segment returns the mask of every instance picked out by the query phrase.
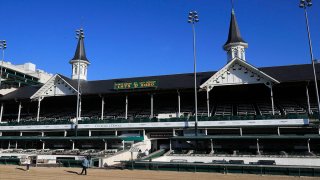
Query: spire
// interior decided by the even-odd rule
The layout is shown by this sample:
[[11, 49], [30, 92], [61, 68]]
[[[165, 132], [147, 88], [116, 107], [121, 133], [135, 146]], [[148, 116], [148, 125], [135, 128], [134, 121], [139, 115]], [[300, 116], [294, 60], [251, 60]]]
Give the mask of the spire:
[[229, 62], [236, 58], [237, 58], [241, 60], [246, 61], [245, 54], [245, 49], [248, 48], [248, 43], [242, 39], [239, 28], [237, 22], [235, 14], [233, 1], [231, 1], [232, 5], [231, 13], [231, 17], [229, 31], [228, 38], [226, 42], [223, 47], [223, 48], [227, 53], [227, 62]]
[[86, 56], [84, 45], [84, 33], [82, 28], [76, 31], [76, 37], [78, 40], [76, 51], [73, 58], [71, 59], [69, 63], [72, 65], [72, 79], [76, 79], [87, 80], [87, 69], [90, 64], [90, 63]]
[[89, 62], [89, 61], [86, 56], [84, 44], [84, 38], [79, 38], [75, 54], [74, 55], [74, 56], [71, 61], [77, 60], [81, 60]]
[[233, 6], [232, 8], [231, 17], [230, 23], [229, 32], [228, 38], [225, 44], [224, 45], [224, 49], [226, 49], [226, 46], [231, 43], [242, 43], [247, 44], [246, 41], [243, 40], [241, 36], [239, 28], [237, 22]]

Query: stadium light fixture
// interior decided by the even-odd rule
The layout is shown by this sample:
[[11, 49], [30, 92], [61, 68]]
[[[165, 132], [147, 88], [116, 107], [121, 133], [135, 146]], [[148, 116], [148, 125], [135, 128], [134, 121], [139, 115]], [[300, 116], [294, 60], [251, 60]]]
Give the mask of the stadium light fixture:
[[6, 40], [0, 40], [0, 49], [2, 49], [2, 57], [1, 61], [0, 74], [0, 89], [2, 89], [2, 76], [3, 72], [2, 74], [3, 70], [4, 55], [4, 51], [7, 47]]
[[[80, 58], [82, 57], [79, 57], [78, 62], [77, 73], [78, 73], [77, 90], [77, 103], [76, 112], [77, 110], [76, 115], [76, 125], [75, 129], [76, 129], [75, 135], [77, 136], [78, 135], [77, 131], [78, 133], [78, 123], [80, 116], [80, 69], [81, 71], [80, 66]], [[84, 38], [84, 32], [82, 28], [78, 30], [76, 30], [76, 38], [80, 40], [79, 41]], [[79, 48], [80, 52], [81, 50], [81, 48]], [[81, 51], [80, 53], [81, 56]]]
[[307, 31], [308, 36], [309, 48], [311, 60], [313, 70], [315, 85], [316, 95], [317, 99], [318, 111], [318, 118], [320, 121], [320, 106], [319, 95], [317, 79], [315, 66], [315, 62], [316, 60], [314, 58], [312, 46], [312, 42], [310, 32], [308, 17], [307, 11], [307, 7], [311, 7], [312, 5], [312, 0], [300, 0], [300, 2], [299, 7], [304, 9], [305, 18]]
[[197, 112], [198, 114], [197, 107], [197, 88], [196, 65], [196, 44], [195, 27], [195, 23], [199, 22], [199, 20], [198, 13], [195, 11], [190, 11], [188, 17], [188, 24], [189, 22], [192, 26], [193, 38], [193, 46], [194, 64], [194, 82], [195, 100], [195, 136], [199, 135], [198, 134], [198, 119]]

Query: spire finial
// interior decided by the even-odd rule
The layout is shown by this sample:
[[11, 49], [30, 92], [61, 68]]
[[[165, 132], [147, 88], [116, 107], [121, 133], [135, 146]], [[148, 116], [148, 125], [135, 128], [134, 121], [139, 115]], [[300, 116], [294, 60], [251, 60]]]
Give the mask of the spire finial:
[[232, 10], [232, 14], [234, 14], [234, 0], [231, 0]]

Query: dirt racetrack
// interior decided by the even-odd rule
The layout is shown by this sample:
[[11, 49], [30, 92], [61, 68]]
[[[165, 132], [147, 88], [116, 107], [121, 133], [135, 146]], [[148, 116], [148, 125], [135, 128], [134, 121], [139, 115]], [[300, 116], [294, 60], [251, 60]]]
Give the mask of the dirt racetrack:
[[82, 170], [79, 168], [55, 168], [31, 167], [30, 171], [24, 171], [25, 167], [21, 166], [17, 166], [9, 165], [8, 166], [0, 165], [0, 180], [270, 180], [268, 179], [277, 180], [289, 180], [293, 179], [300, 180], [306, 179], [311, 180], [320, 179], [319, 177], [304, 177], [280, 176], [273, 176], [267, 175], [263, 176], [257, 175], [227, 174], [209, 173], [176, 172], [166, 171], [157, 171], [127, 170], [117, 170], [95, 169], [88, 169], [88, 175], [86, 176], [77, 174]]

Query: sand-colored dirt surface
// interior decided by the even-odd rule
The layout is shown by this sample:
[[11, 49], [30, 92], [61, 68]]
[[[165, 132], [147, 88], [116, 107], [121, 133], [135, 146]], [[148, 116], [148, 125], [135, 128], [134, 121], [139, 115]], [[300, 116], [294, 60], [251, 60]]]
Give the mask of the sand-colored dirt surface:
[[31, 167], [30, 171], [25, 171], [24, 168], [26, 167], [18, 166], [8, 166], [0, 165], [0, 180], [271, 180], [289, 180], [294, 179], [299, 180], [308, 179], [306, 180], [320, 179], [319, 177], [303, 177], [279, 176], [273, 176], [267, 175], [263, 176], [257, 175], [227, 174], [209, 173], [176, 172], [166, 171], [161, 171], [123, 170], [90, 169], [88, 169], [88, 175], [86, 176], [77, 174], [82, 170], [79, 168], [49, 168]]

